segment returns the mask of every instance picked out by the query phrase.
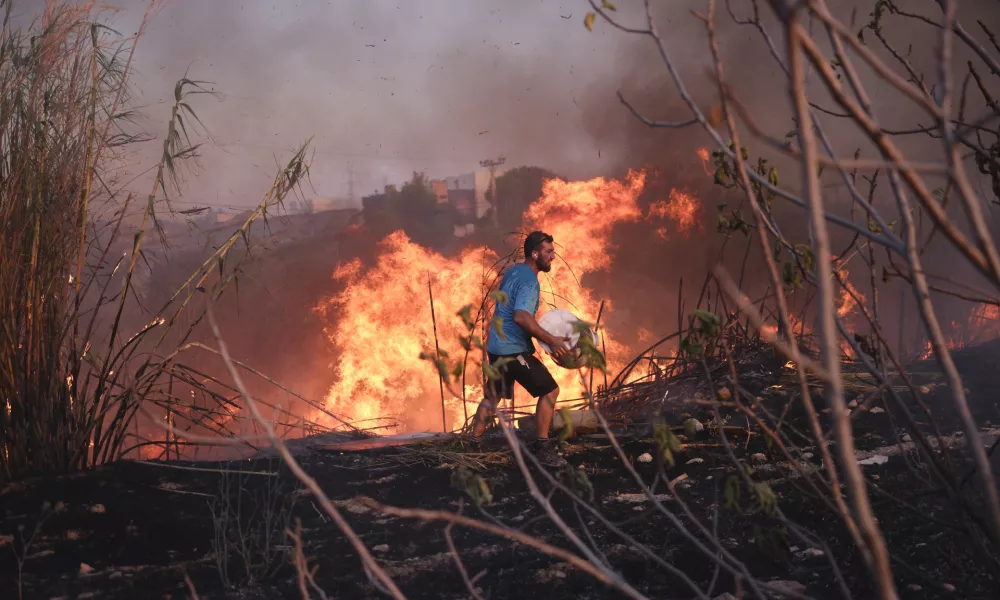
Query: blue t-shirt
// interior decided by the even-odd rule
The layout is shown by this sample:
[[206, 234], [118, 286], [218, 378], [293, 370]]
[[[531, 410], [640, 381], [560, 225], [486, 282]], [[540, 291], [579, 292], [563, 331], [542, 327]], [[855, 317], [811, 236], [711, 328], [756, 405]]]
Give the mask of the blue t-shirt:
[[510, 300], [505, 304], [497, 301], [493, 319], [501, 319], [505, 339], [500, 338], [491, 324], [488, 335], [487, 350], [492, 355], [511, 355], [533, 350], [533, 345], [527, 332], [515, 323], [514, 318], [515, 311], [522, 310], [534, 316], [539, 307], [540, 287], [536, 273], [526, 263], [520, 263], [507, 270], [500, 281], [499, 290], [507, 294]]

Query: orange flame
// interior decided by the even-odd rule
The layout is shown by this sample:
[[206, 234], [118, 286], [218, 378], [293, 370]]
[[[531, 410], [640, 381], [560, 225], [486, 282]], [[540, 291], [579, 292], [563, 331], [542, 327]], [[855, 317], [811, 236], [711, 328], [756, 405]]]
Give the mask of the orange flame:
[[[648, 219], [654, 217], [667, 218], [674, 222], [678, 231], [687, 235], [698, 222], [698, 215], [700, 204], [697, 198], [686, 192], [671, 188], [669, 199], [657, 201], [651, 205], [648, 214]], [[665, 231], [662, 227], [657, 230], [658, 235], [665, 239]]]
[[[990, 304], [978, 303], [971, 309], [964, 325], [952, 320], [950, 328], [947, 332], [946, 347], [951, 350], [960, 350], [972, 345], [1000, 337], [1000, 307]], [[919, 358], [923, 360], [933, 358], [934, 352], [932, 343], [928, 340]]]
[[709, 162], [710, 156], [708, 149], [704, 147], [697, 149], [697, 155], [702, 164], [703, 170], [705, 174], [711, 176], [711, 173], [708, 166]]
[[855, 287], [849, 281], [849, 274], [845, 266], [837, 269], [839, 275], [844, 284], [841, 288], [837, 304], [837, 315], [842, 319], [851, 315], [858, 307], [859, 302], [866, 302], [866, 297]]
[[[441, 430], [442, 412], [438, 377], [432, 365], [418, 357], [421, 352], [434, 350], [434, 336], [427, 287], [429, 273], [433, 290], [439, 345], [454, 359], [464, 355], [457, 340], [466, 330], [456, 314], [465, 304], [479, 305], [492, 279], [487, 271], [499, 258], [487, 248], [470, 248], [450, 259], [413, 243], [403, 232], [395, 232], [379, 243], [377, 264], [364, 271], [359, 260], [340, 266], [333, 276], [344, 288], [316, 308], [328, 321], [325, 332], [337, 355], [335, 381], [327, 393], [326, 406], [332, 412], [348, 417], [361, 427], [370, 426], [375, 418], [396, 418], [404, 430]], [[592, 291], [579, 284], [582, 277], [610, 266], [611, 254], [610, 233], [616, 223], [641, 219], [637, 200], [645, 185], [645, 172], [630, 172], [624, 182], [598, 178], [583, 182], [545, 181], [542, 196], [524, 213], [525, 230], [541, 229], [554, 236], [558, 253], [565, 262], [556, 261], [551, 272], [538, 276], [542, 290], [539, 316], [551, 308], [566, 308], [585, 321], [595, 322], [600, 304]], [[583, 394], [578, 371], [562, 370], [542, 351], [538, 353], [559, 383], [563, 400]], [[470, 416], [482, 396], [476, 351], [469, 358], [466, 393]], [[603, 334], [609, 367], [613, 372], [627, 361], [629, 349]], [[445, 398], [445, 428], [452, 430], [462, 427], [464, 415], [461, 398]], [[518, 409], [535, 410], [521, 390], [515, 392]], [[313, 419], [333, 427], [322, 415], [313, 415]], [[605, 318], [611, 306], [605, 303]]]

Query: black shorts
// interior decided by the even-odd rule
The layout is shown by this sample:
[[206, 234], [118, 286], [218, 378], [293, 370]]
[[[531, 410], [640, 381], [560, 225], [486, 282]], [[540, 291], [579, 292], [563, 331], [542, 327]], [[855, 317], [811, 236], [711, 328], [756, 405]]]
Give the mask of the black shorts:
[[557, 389], [558, 385], [543, 363], [530, 350], [520, 354], [510, 355], [500, 355], [486, 354], [491, 365], [495, 363], [499, 358], [515, 358], [500, 368], [501, 379], [489, 382], [498, 399], [513, 399], [514, 381], [519, 384], [535, 399], [546, 395]]

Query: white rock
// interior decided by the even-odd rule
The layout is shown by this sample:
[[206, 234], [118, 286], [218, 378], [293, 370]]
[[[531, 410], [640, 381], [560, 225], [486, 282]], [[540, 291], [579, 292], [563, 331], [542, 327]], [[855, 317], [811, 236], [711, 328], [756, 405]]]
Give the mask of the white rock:
[[820, 557], [825, 555], [824, 551], [818, 548], [809, 548], [795, 553], [796, 557], [800, 559], [813, 558]]
[[918, 592], [922, 590], [922, 586], [921, 586], [917, 584], [910, 584], [905, 587], [909, 591]]
[[637, 458], [638, 462], [643, 463], [648, 463], [652, 462], [653, 458], [651, 454], [649, 453], [644, 453]]
[[948, 592], [955, 592], [957, 588], [953, 585], [949, 583], [945, 583], [941, 585], [943, 589]]
[[381, 544], [373, 547], [372, 550], [375, 552], [383, 553], [389, 551], [389, 546], [386, 544]]
[[704, 462], [704, 458], [693, 458], [686, 462], [687, 465], [695, 464], [699, 464]]
[[864, 465], [880, 465], [884, 464], [888, 462], [888, 457], [884, 455], [875, 455], [863, 460], [859, 460], [857, 464]]
[[690, 418], [685, 421], [684, 425], [687, 430], [690, 431], [700, 432], [704, 430], [704, 426], [698, 419]]
[[885, 412], [885, 410], [880, 407], [872, 407], [869, 411], [870, 413], [875, 414], [880, 414]]
[[761, 453], [755, 453], [750, 456], [753, 463], [762, 463], [767, 462], [767, 458], [765, 454]]
[[810, 459], [814, 457], [814, 454], [811, 452], [806, 452], [802, 454], [805, 459]]

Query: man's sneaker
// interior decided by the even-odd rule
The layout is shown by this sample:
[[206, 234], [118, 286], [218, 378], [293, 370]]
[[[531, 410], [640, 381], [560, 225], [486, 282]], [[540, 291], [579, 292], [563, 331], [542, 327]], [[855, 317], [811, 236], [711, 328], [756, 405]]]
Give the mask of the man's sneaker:
[[558, 449], [559, 439], [544, 438], [539, 438], [534, 441], [531, 449], [533, 453], [543, 465], [557, 468], [566, 465], [567, 461], [559, 454]]

